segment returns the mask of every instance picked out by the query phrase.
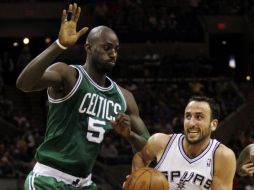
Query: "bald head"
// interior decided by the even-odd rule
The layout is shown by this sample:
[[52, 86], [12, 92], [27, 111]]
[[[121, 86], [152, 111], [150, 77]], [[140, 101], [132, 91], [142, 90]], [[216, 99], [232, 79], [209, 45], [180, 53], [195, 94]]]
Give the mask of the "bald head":
[[100, 26], [93, 28], [89, 33], [86, 40], [86, 43], [92, 44], [97, 40], [101, 38], [104, 38], [106, 36], [112, 35], [112, 34], [116, 36], [116, 33], [110, 28], [106, 26]]

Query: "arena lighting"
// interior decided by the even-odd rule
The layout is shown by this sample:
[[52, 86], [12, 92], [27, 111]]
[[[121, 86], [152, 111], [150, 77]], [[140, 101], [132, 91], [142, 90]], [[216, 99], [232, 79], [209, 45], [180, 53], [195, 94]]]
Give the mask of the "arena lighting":
[[221, 43], [224, 45], [228, 44], [227, 43], [226, 39], [225, 41], [224, 39]]
[[217, 24], [217, 28], [220, 30], [225, 30], [226, 28], [226, 23], [224, 22], [218, 22]]
[[18, 47], [19, 43], [18, 45], [18, 42], [14, 42], [13, 45], [14, 47]]
[[236, 61], [234, 56], [230, 56], [229, 59], [229, 63], [228, 63], [230, 68], [233, 69], [237, 68], [236, 67]]
[[45, 43], [47, 44], [51, 43], [51, 38], [47, 37], [45, 39]]
[[251, 76], [249, 75], [246, 76], [246, 81], [250, 81], [251, 80]]
[[23, 42], [25, 45], [29, 44], [30, 41], [29, 38], [25, 37], [23, 40]]

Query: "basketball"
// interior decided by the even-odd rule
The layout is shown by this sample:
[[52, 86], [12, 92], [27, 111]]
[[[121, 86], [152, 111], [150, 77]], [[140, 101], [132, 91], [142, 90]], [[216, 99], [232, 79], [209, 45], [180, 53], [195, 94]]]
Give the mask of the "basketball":
[[127, 179], [124, 186], [124, 190], [169, 190], [169, 185], [168, 181], [164, 175], [162, 173], [157, 170], [153, 169], [154, 168], [144, 167], [146, 168], [141, 168], [131, 173], [129, 177]]

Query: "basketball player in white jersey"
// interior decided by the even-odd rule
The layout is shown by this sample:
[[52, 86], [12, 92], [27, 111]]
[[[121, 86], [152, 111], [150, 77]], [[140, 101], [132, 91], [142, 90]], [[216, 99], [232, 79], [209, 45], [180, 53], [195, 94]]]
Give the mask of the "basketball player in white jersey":
[[245, 147], [241, 152], [237, 160], [237, 173], [241, 176], [253, 176], [254, 172], [254, 143]]
[[155, 168], [162, 172], [167, 176], [170, 187], [170, 190], [205, 190], [209, 189], [216, 190], [232, 190], [233, 186], [233, 180], [236, 168], [236, 160], [233, 151], [216, 140], [210, 137], [212, 132], [215, 131], [218, 125], [219, 111], [219, 106], [212, 99], [205, 97], [192, 97], [189, 101], [185, 109], [184, 118], [184, 134], [170, 134], [170, 135], [158, 133], [151, 136], [144, 148], [139, 152], [134, 155], [132, 167], [133, 170], [147, 166], [153, 161], [157, 161], [157, 164]]

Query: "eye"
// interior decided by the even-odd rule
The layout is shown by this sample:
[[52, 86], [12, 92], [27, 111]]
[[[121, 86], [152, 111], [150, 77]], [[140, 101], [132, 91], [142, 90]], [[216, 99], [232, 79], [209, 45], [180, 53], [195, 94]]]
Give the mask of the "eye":
[[191, 115], [187, 114], [189, 115], [185, 115], [185, 118], [189, 120], [191, 119]]
[[197, 115], [197, 119], [200, 120], [202, 120], [204, 118], [203, 115]]
[[103, 48], [106, 52], [107, 51], [110, 49], [110, 46], [108, 45], [104, 45]]

